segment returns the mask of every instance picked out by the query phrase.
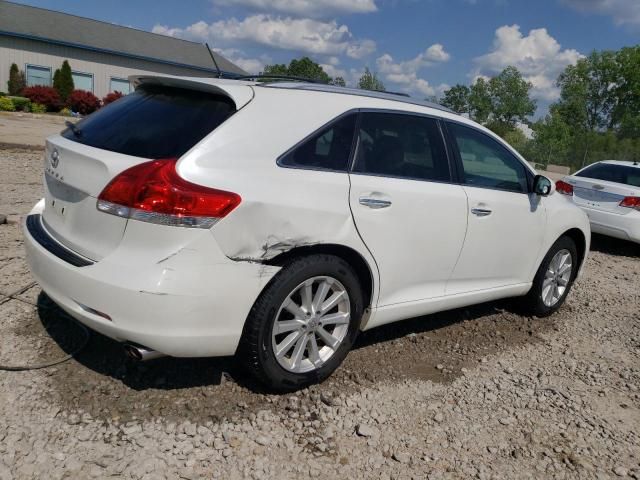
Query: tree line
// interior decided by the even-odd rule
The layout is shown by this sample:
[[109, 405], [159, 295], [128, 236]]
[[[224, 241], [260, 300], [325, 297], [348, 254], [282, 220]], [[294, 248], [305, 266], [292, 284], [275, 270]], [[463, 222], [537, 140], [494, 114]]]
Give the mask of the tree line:
[[[321, 83], [339, 86], [346, 86], [346, 82], [344, 78], [340, 76], [333, 78], [328, 75], [320, 65], [312, 60], [308, 56], [292, 60], [288, 65], [284, 64], [266, 65], [262, 74], [267, 76], [272, 75], [275, 77], [282, 76], [286, 76], [312, 80]], [[376, 73], [365, 67], [365, 71], [358, 81], [358, 88], [377, 91], [385, 91], [385, 87], [382, 81], [378, 78]]]
[[[530, 96], [532, 85], [524, 80], [516, 67], [508, 67], [496, 77], [489, 79], [479, 78], [470, 86], [456, 85], [445, 92], [441, 103], [459, 113], [465, 114], [504, 137], [530, 161], [544, 165], [551, 163], [567, 166], [574, 170], [603, 159], [640, 160], [640, 46], [622, 48], [617, 51], [595, 51], [566, 68], [555, 81], [560, 91], [560, 98], [550, 105], [548, 115], [534, 122], [529, 119], [535, 113], [536, 105]], [[532, 138], [527, 138], [518, 127], [519, 123], [528, 125], [533, 131]]]

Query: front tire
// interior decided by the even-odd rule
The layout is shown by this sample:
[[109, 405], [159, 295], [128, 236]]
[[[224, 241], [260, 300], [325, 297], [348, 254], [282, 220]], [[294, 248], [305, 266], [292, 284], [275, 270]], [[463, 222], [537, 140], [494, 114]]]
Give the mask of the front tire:
[[525, 298], [524, 306], [528, 314], [540, 317], [545, 317], [551, 315], [561, 307], [570, 291], [578, 271], [579, 259], [575, 242], [567, 236], [563, 236], [554, 243], [542, 261], [534, 279], [531, 289]]
[[332, 255], [318, 254], [298, 258], [285, 265], [266, 287], [254, 304], [247, 319], [238, 352], [238, 357], [253, 376], [272, 390], [281, 391], [293, 391], [324, 380], [342, 363], [356, 338], [363, 311], [363, 294], [358, 278], [351, 266], [340, 258]]

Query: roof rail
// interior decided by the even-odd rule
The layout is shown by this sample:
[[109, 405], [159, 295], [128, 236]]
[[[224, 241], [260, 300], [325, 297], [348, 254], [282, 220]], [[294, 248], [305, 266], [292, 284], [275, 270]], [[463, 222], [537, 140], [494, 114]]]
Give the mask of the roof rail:
[[270, 74], [257, 74], [255, 75], [245, 75], [234, 77], [234, 79], [240, 80], [263, 79], [287, 80], [292, 81], [303, 82], [317, 84], [326, 84], [318, 80], [313, 79], [305, 77], [292, 76], [288, 75]]
[[427, 107], [451, 113], [455, 113], [451, 109], [436, 103], [416, 99], [406, 95], [390, 92], [373, 91], [362, 89], [336, 86], [325, 84], [318, 84], [287, 82], [261, 83], [261, 87], [321, 92], [341, 94], [388, 100]]
[[410, 97], [410, 95], [408, 93], [402, 92], [389, 91], [385, 90], [384, 93], [405, 97]]

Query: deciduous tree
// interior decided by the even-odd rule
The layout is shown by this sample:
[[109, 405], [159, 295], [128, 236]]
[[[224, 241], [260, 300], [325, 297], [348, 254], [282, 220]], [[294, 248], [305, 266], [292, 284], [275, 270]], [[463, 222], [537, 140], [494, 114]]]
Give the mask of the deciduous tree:
[[292, 59], [289, 65], [281, 64], [267, 65], [264, 70], [264, 74], [292, 76], [308, 79], [328, 84], [332, 81], [331, 77], [325, 72], [319, 64], [313, 61], [308, 57], [305, 56], [299, 59]]
[[378, 91], [385, 91], [385, 87], [382, 81], [377, 77], [376, 73], [370, 71], [367, 66], [364, 73], [360, 78], [358, 82], [358, 88], [367, 90]]
[[470, 89], [465, 85], [457, 84], [445, 91], [443, 97], [440, 102], [443, 105], [460, 114], [469, 113], [470, 104], [469, 106]]

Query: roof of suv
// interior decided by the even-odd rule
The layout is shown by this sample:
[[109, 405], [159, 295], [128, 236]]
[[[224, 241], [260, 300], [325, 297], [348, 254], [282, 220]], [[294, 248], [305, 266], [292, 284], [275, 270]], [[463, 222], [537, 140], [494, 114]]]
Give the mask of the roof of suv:
[[432, 102], [424, 101], [400, 94], [343, 87], [331, 85], [314, 83], [294, 82], [271, 82], [269, 83], [257, 83], [255, 85], [273, 88], [278, 88], [319, 92], [335, 93], [388, 100], [427, 107], [451, 113], [456, 113], [446, 107]]

